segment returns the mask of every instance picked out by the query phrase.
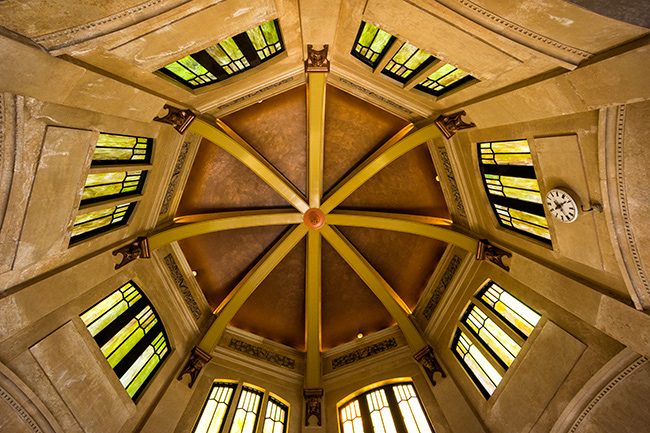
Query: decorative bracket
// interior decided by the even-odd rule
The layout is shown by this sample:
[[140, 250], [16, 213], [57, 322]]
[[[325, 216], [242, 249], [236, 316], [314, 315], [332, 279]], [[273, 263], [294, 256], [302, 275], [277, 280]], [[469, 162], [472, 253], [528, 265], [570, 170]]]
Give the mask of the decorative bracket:
[[324, 45], [322, 50], [314, 50], [312, 44], [307, 44], [308, 52], [308, 56], [305, 62], [305, 70], [307, 73], [314, 72], [329, 72], [330, 68], [330, 63], [327, 58], [328, 50], [328, 45]]
[[512, 253], [508, 252], [490, 244], [486, 239], [479, 240], [477, 255], [477, 260], [487, 260], [495, 264], [505, 270], [509, 272], [509, 268], [503, 261], [504, 257], [512, 258]]
[[177, 378], [177, 380], [181, 380], [184, 375], [189, 374], [190, 380], [188, 387], [191, 388], [195, 382], [202, 368], [209, 362], [212, 357], [207, 353], [198, 347], [194, 347], [187, 362], [185, 366]]
[[164, 108], [168, 110], [168, 114], [163, 117], [156, 117], [152, 120], [156, 121], [169, 124], [173, 126], [179, 133], [183, 134], [184, 132], [194, 119], [195, 119], [196, 115], [189, 110], [183, 110], [165, 103]]
[[451, 114], [447, 116], [442, 115], [438, 117], [435, 121], [435, 123], [444, 135], [446, 139], [450, 139], [456, 132], [463, 129], [471, 128], [477, 126], [473, 123], [465, 123], [460, 117], [466, 115], [466, 112], [463, 110], [458, 112]]
[[115, 257], [118, 253], [122, 253], [122, 259], [120, 263], [115, 265], [116, 270], [138, 258], [150, 258], [150, 252], [148, 244], [148, 241], [146, 237], [138, 237], [134, 242], [118, 249], [113, 251], [112, 253]]
[[316, 388], [314, 389], [304, 389], [304, 393], [306, 406], [305, 426], [309, 426], [309, 420], [312, 415], [317, 418], [317, 425], [320, 426], [322, 425], [321, 418], [321, 401], [323, 393], [323, 388]]
[[442, 377], [445, 378], [446, 376], [440, 365], [436, 359], [432, 348], [429, 344], [415, 354], [414, 355], [415, 360], [419, 362], [423, 366], [432, 385], [434, 386], [437, 384], [433, 378], [434, 372], [440, 372]]

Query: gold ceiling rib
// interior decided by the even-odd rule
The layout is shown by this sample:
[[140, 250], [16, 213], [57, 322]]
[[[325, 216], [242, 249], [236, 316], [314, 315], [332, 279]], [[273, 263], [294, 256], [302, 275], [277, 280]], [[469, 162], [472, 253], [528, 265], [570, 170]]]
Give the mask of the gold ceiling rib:
[[242, 211], [192, 215], [175, 218], [175, 222], [188, 224], [175, 227], [148, 237], [149, 250], [154, 250], [167, 244], [194, 236], [226, 230], [273, 225], [284, 225], [301, 224], [303, 215], [294, 211], [269, 209], [265, 210]]
[[324, 134], [325, 98], [325, 90], [327, 75], [326, 73], [308, 73], [307, 101], [308, 155], [308, 196], [310, 208], [319, 208], [321, 204], [322, 191], [323, 187], [323, 168]]
[[306, 269], [305, 299], [306, 309], [305, 313], [306, 329], [306, 367], [304, 385], [305, 389], [315, 389], [322, 388], [321, 365], [321, 291], [322, 273], [321, 268], [322, 240], [320, 232], [316, 230], [310, 230], [307, 236]]
[[327, 215], [327, 224], [360, 227], [395, 231], [427, 237], [455, 245], [467, 251], [476, 253], [478, 248], [478, 240], [460, 232], [451, 229], [452, 221], [447, 219], [413, 215], [363, 211], [338, 211]]
[[214, 311], [216, 318], [202, 339], [198, 346], [202, 350], [207, 353], [211, 353], [216, 346], [226, 327], [246, 300], [250, 297], [255, 290], [268, 275], [309, 231], [304, 224], [300, 224], [283, 236], [246, 275], [222, 302], [218, 308]]
[[404, 154], [429, 140], [442, 136], [439, 128], [434, 124], [430, 124], [419, 129], [404, 136], [414, 125], [408, 125], [403, 129], [394, 137], [386, 143], [353, 172], [334, 188], [332, 193], [327, 196], [320, 209], [326, 214], [330, 212], [347, 198], [362, 185], [377, 173]]
[[187, 131], [195, 133], [203, 137], [222, 148], [236, 158], [254, 172], [265, 182], [282, 196], [295, 208], [302, 213], [306, 212], [309, 208], [308, 204], [300, 191], [271, 164], [267, 161], [254, 149], [226, 125], [218, 119], [214, 125], [200, 118], [196, 118], [189, 127]]
[[413, 353], [416, 353], [425, 348], [428, 344], [409, 317], [411, 312], [409, 308], [386, 281], [345, 237], [336, 229], [327, 224], [319, 230], [327, 241], [341, 256], [359, 276], [371, 290], [395, 320], [406, 339]]

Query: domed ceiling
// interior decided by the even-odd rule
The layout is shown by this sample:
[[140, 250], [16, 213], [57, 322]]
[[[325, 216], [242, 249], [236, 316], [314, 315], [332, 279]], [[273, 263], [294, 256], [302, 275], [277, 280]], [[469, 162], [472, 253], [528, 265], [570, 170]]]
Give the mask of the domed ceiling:
[[[325, 88], [324, 139], [321, 169], [323, 198], [327, 196], [392, 137], [409, 130], [408, 122], [329, 85]], [[303, 85], [229, 115], [220, 119], [274, 167], [306, 197], [308, 178], [308, 153], [307, 88]], [[245, 165], [215, 144], [203, 139], [195, 159], [176, 216], [223, 212], [290, 210], [293, 206]], [[302, 238], [260, 284], [235, 315], [230, 325], [300, 350], [305, 350], [307, 239]], [[366, 284], [330, 244], [324, 239], [320, 244], [320, 284], [321, 349], [325, 350], [393, 325], [395, 321]], [[197, 281], [214, 311], [230, 296], [242, 279], [292, 227], [288, 226], [264, 226], [216, 232], [181, 240], [180, 245], [192, 269], [197, 270]], [[426, 142], [422, 143], [385, 167], [353, 192], [332, 211], [352, 210], [415, 215], [449, 219], [449, 215]], [[410, 310], [415, 307], [447, 244], [438, 240], [395, 231], [350, 226], [338, 227], [339, 231], [385, 280]]]

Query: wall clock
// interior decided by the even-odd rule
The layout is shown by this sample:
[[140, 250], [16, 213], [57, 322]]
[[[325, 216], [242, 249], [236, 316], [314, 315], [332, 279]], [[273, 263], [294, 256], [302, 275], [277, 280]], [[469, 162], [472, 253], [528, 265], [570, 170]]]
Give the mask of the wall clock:
[[554, 218], [562, 222], [567, 223], [573, 222], [577, 219], [579, 211], [579, 206], [577, 202], [575, 193], [566, 189], [556, 188], [549, 191], [546, 195], [546, 204], [547, 208]]

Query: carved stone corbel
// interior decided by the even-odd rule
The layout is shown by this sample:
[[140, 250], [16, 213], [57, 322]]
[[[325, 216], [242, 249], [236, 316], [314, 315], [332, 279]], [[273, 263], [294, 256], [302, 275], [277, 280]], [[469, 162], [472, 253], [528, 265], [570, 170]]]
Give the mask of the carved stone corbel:
[[423, 366], [432, 385], [434, 386], [437, 384], [433, 378], [434, 372], [440, 372], [442, 377], [445, 378], [446, 376], [440, 365], [436, 359], [432, 348], [429, 344], [422, 349], [414, 355], [415, 360], [419, 362]]
[[317, 388], [315, 389], [304, 389], [304, 394], [306, 406], [305, 426], [309, 426], [309, 420], [311, 416], [315, 416], [317, 419], [317, 425], [320, 426], [322, 425], [321, 418], [321, 401], [323, 393], [323, 388]]
[[451, 114], [447, 116], [442, 115], [438, 117], [435, 121], [435, 123], [439, 128], [445, 137], [446, 139], [450, 139], [456, 132], [463, 129], [471, 128], [477, 126], [473, 123], [466, 123], [460, 118], [467, 113], [463, 110], [458, 112]]
[[177, 378], [177, 380], [181, 380], [184, 375], [189, 374], [190, 380], [188, 387], [191, 388], [195, 382], [202, 368], [209, 362], [212, 357], [201, 349], [197, 347], [194, 347], [187, 362], [185, 366]]
[[156, 117], [152, 120], [156, 121], [169, 124], [173, 126], [179, 133], [183, 134], [184, 132], [194, 119], [195, 119], [196, 115], [189, 110], [183, 110], [165, 103], [164, 108], [168, 110], [168, 113], [163, 117]]
[[505, 270], [509, 272], [509, 268], [503, 261], [504, 257], [512, 258], [512, 253], [503, 250], [497, 247], [490, 244], [485, 238], [479, 241], [477, 253], [477, 260], [487, 260], [495, 264]]
[[122, 253], [122, 259], [120, 263], [115, 265], [115, 269], [118, 269], [136, 259], [141, 258], [150, 258], [150, 254], [147, 237], [138, 237], [134, 242], [118, 249], [113, 251], [112, 253], [115, 257], [118, 253]]
[[329, 72], [330, 68], [330, 64], [327, 58], [328, 50], [328, 45], [324, 45], [322, 50], [314, 50], [312, 44], [307, 45], [308, 51], [308, 56], [305, 62], [305, 71], [309, 73], [312, 72]]

